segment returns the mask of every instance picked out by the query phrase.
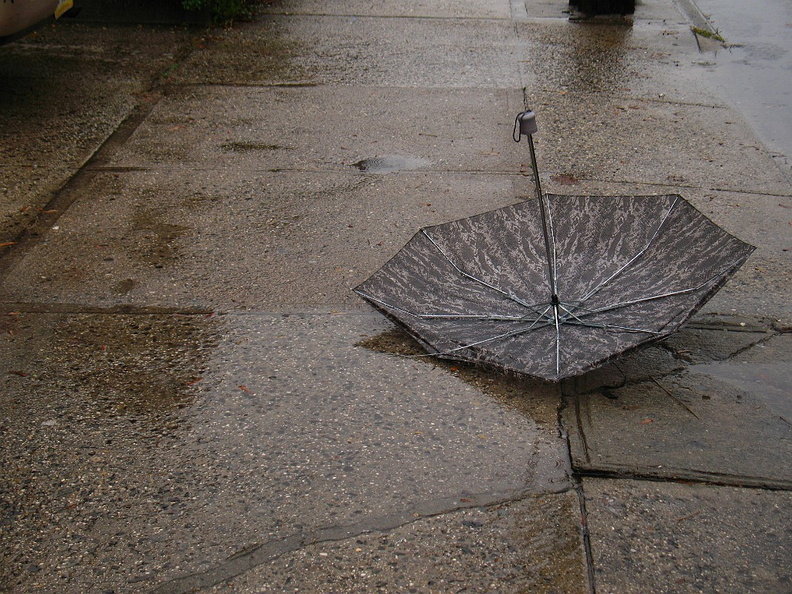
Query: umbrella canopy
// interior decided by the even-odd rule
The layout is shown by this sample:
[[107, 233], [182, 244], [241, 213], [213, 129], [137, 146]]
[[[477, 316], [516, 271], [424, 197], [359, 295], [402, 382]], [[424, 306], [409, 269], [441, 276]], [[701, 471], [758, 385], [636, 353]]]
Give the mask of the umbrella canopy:
[[553, 381], [583, 373], [624, 352], [670, 335], [701, 307], [743, 263], [755, 248], [728, 234], [678, 195], [602, 197], [542, 194], [537, 184], [537, 198], [467, 218], [421, 229], [391, 260], [354, 290], [360, 296], [406, 328], [430, 353], [441, 357], [483, 363]]

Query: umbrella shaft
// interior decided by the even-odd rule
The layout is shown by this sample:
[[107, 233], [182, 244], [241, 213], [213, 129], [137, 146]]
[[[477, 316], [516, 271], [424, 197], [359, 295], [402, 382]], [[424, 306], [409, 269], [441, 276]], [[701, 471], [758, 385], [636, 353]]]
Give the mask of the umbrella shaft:
[[527, 135], [531, 160], [531, 164], [534, 176], [536, 192], [538, 198], [542, 203], [543, 195], [539, 175], [537, 162], [533, 140], [531, 135]]
[[528, 134], [527, 136], [537, 197], [539, 202], [543, 234], [547, 257], [551, 298], [552, 303], [558, 303], [554, 265], [554, 252], [552, 248], [548, 221], [546, 200], [541, 188], [541, 184], [539, 176], [536, 156], [533, 142], [532, 135]]

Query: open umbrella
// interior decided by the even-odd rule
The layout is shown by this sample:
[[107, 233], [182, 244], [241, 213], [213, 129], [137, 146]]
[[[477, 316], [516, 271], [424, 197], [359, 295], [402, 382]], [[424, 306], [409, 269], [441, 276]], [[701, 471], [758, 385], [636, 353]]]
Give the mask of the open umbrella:
[[515, 123], [515, 141], [527, 135], [536, 185], [536, 198], [467, 218], [421, 229], [392, 259], [354, 290], [358, 295], [405, 327], [433, 356], [482, 363], [554, 381], [586, 372], [629, 350], [670, 335], [695, 313], [745, 261], [754, 248], [722, 230], [679, 195], [598, 197], [543, 194], [540, 185], [532, 136], [536, 132], [535, 115], [530, 111], [519, 114]]

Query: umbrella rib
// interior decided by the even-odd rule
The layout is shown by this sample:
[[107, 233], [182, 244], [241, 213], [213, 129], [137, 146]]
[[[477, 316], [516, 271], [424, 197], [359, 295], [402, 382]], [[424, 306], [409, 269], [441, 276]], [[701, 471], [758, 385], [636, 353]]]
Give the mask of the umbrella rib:
[[483, 286], [495, 291], [518, 304], [534, 311], [533, 306], [522, 299], [494, 285], [476, 277], [465, 271], [452, 260], [448, 255], [435, 241], [425, 229], [420, 230], [430, 242], [459, 274]]
[[641, 333], [657, 335], [663, 334], [661, 331], [639, 328], [635, 328], [610, 324], [594, 324], [581, 321], [577, 322], [566, 322], [571, 325], [604, 330], [616, 330], [633, 333]]
[[[636, 299], [621, 302], [594, 309], [581, 308], [585, 311], [584, 315], [588, 316], [615, 310], [641, 303], [686, 294], [697, 291], [721, 277], [724, 271], [720, 271], [703, 282], [696, 286], [660, 294], [643, 297]], [[733, 263], [724, 269], [727, 270], [737, 263]], [[568, 312], [573, 316], [572, 312]]]
[[[504, 333], [493, 336], [471, 343], [459, 346], [449, 350], [436, 353], [438, 355], [449, 355], [456, 352], [492, 342], [509, 338], [532, 331], [532, 330], [546, 327], [552, 324], [547, 313], [553, 306], [549, 305], [540, 315], [540, 317], [533, 321], [529, 327], [517, 329]], [[547, 316], [549, 320], [539, 323], [543, 316]]]
[[[523, 322], [527, 321], [528, 316], [511, 316], [495, 314], [412, 314], [423, 319], [454, 319], [471, 320], [494, 321], [504, 321]], [[535, 311], [533, 312], [540, 317], [536, 319], [541, 319], [544, 314]]]
[[660, 223], [655, 230], [654, 233], [646, 245], [621, 267], [587, 294], [580, 299], [580, 302], [584, 302], [592, 297], [604, 287], [623, 272], [648, 251], [649, 247], [654, 243], [671, 214], [679, 202], [679, 198], [676, 197]]
[[[510, 321], [515, 322], [526, 321], [527, 316], [511, 316], [495, 314], [480, 314], [428, 313], [418, 313], [394, 305], [376, 297], [359, 289], [355, 289], [355, 292], [363, 298], [392, 310], [414, 317], [422, 319], [463, 319], [489, 321]], [[530, 306], [531, 311], [538, 316], [537, 320], [546, 315], [546, 311], [541, 313], [536, 309]]]
[[552, 306], [554, 314], [555, 333], [556, 343], [556, 375], [558, 376], [560, 373], [560, 361], [561, 357], [560, 348], [560, 327], [559, 312], [560, 304], [554, 302]]
[[571, 310], [561, 304], [560, 307], [575, 321], [570, 321], [569, 318], [565, 318], [563, 323], [587, 327], [591, 328], [624, 330], [630, 332], [653, 334], [660, 334], [660, 332], [655, 330], [640, 328], [635, 328], [611, 324], [598, 324], [587, 322], [582, 319]]
[[354, 289], [355, 292], [362, 297], [372, 302], [383, 306], [389, 309], [409, 315], [415, 317], [420, 317], [420, 315], [400, 307], [394, 305], [371, 295], [359, 289]]

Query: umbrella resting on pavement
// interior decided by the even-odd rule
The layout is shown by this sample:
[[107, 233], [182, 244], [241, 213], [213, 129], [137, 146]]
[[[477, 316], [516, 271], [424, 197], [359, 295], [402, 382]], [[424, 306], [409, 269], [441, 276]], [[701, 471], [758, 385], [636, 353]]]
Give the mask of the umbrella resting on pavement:
[[745, 261], [754, 248], [722, 230], [679, 195], [598, 197], [542, 194], [532, 139], [536, 129], [533, 111], [518, 115], [514, 138], [528, 137], [537, 191], [536, 198], [463, 219], [421, 229], [388, 263], [353, 290], [364, 299], [404, 327], [433, 355], [445, 358], [477, 362], [554, 381], [586, 372], [629, 350], [670, 335], [695, 313]]

